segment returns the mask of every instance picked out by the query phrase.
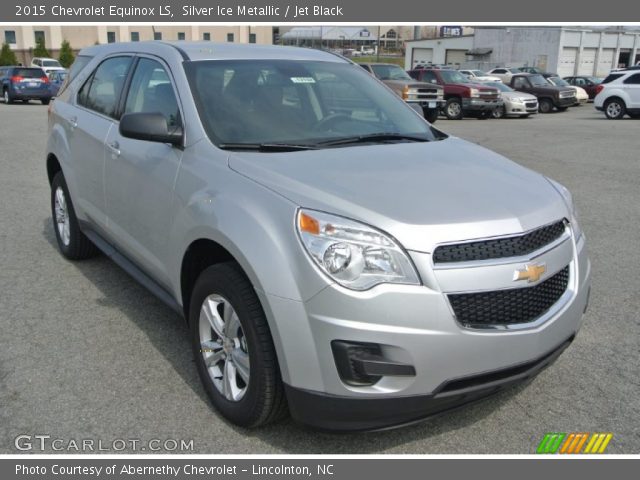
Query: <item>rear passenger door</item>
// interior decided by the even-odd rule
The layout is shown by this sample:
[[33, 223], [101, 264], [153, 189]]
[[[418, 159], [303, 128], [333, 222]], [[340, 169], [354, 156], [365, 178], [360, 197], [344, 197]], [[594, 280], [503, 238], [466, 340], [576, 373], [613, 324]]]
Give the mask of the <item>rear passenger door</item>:
[[74, 205], [80, 209], [81, 217], [103, 230], [106, 225], [106, 211], [104, 191], [104, 170], [105, 150], [104, 143], [110, 130], [114, 124], [125, 79], [132, 61], [132, 56], [117, 56], [108, 58], [99, 65], [79, 90], [74, 107], [64, 108], [65, 102], [60, 103], [59, 112], [69, 145], [71, 167], [68, 173], [71, 177], [67, 182], [70, 188]]
[[[172, 222], [173, 188], [182, 155], [182, 150], [169, 144], [127, 138], [120, 135], [117, 124], [110, 132], [106, 141], [105, 185], [109, 230], [118, 249], [157, 281], [168, 285], [164, 261], [168, 256], [166, 249]], [[178, 97], [170, 70], [166, 64], [155, 58], [140, 56], [136, 61], [123, 105], [122, 113], [162, 113], [170, 128], [182, 128], [182, 117], [178, 101]]]

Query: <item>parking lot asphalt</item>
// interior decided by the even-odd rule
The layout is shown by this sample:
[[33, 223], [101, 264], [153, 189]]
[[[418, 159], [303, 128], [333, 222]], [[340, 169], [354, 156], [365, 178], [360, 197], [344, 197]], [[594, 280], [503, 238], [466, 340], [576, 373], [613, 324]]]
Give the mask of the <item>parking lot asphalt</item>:
[[593, 267], [593, 287], [590, 306], [580, 335], [558, 361], [528, 384], [478, 403], [407, 428], [362, 434], [322, 434], [301, 428], [290, 421], [251, 432], [228, 424], [212, 408], [201, 386], [192, 359], [185, 322], [105, 257], [77, 263], [67, 261], [57, 252], [50, 216], [49, 193], [44, 160], [46, 140], [46, 107], [33, 102], [28, 105], [0, 105], [0, 246], [2, 253], [0, 277], [0, 453], [18, 453], [13, 442], [18, 435], [46, 435], [63, 440], [58, 447], [89, 438], [109, 449], [115, 439], [140, 439], [143, 446], [150, 439], [193, 440], [193, 450], [185, 453], [229, 454], [498, 453], [510, 454], [533, 453], [545, 432], [613, 432], [609, 453], [640, 453], [640, 131], [640, 121], [609, 121], [590, 105], [528, 119], [438, 121], [437, 127], [448, 133], [476, 142], [563, 183], [573, 192], [588, 241]]

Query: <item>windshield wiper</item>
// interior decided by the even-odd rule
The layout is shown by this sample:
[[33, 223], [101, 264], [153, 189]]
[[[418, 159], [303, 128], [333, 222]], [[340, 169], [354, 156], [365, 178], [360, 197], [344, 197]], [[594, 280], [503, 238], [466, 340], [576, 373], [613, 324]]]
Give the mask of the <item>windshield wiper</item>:
[[332, 146], [354, 144], [380, 141], [378, 142], [391, 141], [401, 141], [403, 140], [415, 142], [426, 142], [430, 140], [428, 138], [412, 135], [408, 135], [396, 133], [381, 132], [379, 133], [369, 134], [357, 136], [347, 137], [319, 142], [316, 145], [327, 146]]
[[244, 150], [270, 152], [282, 152], [306, 150], [315, 150], [317, 147], [313, 145], [281, 143], [223, 143], [218, 145], [219, 148], [226, 150]]

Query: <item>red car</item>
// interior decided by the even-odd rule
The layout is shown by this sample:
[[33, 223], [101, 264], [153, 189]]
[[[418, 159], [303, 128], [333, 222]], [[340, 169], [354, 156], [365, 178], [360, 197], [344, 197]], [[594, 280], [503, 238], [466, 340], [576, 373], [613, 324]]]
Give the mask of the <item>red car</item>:
[[598, 92], [597, 87], [601, 84], [603, 79], [591, 76], [571, 76], [563, 78], [571, 85], [576, 86], [583, 88], [589, 96], [589, 99], [594, 99]]

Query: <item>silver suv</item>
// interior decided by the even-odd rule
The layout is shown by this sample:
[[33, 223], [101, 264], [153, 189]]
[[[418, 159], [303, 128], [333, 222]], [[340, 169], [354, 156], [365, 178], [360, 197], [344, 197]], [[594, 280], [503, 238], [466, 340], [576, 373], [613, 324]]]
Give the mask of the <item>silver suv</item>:
[[273, 46], [155, 42], [93, 46], [82, 50], [68, 82], [50, 110], [47, 162], [54, 227], [61, 252], [74, 261], [102, 251], [188, 320], [198, 372], [215, 407], [230, 421], [248, 428], [275, 421], [289, 411], [295, 420], [320, 429], [363, 430], [404, 424], [477, 399], [532, 376], [555, 359], [577, 334], [589, 295], [590, 265], [569, 192], [557, 183], [478, 146], [440, 132], [359, 66], [329, 52]]

